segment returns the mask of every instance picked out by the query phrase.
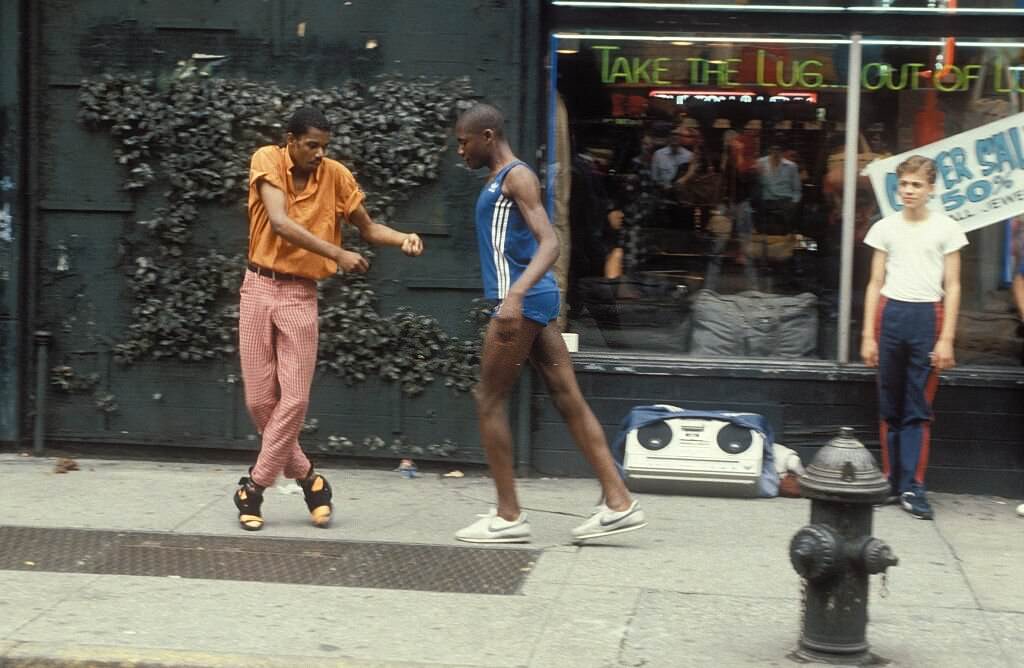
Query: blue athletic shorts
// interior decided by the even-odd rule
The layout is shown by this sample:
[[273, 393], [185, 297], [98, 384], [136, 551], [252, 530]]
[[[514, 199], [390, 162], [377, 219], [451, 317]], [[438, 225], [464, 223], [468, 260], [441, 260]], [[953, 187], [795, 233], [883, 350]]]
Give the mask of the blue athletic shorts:
[[[551, 291], [527, 296], [523, 301], [522, 314], [528, 319], [539, 323], [545, 326], [558, 317], [560, 306], [559, 292]], [[501, 305], [500, 301], [491, 313], [492, 317], [497, 315]]]

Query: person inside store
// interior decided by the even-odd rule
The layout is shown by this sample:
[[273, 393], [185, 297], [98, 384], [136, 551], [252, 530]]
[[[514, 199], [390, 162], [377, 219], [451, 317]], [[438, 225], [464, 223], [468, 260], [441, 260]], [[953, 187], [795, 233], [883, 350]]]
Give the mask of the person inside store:
[[569, 208], [570, 233], [571, 237], [569, 271], [566, 298], [570, 318], [578, 318], [586, 308], [588, 281], [595, 277], [617, 278], [622, 272], [622, 247], [624, 214], [608, 194], [604, 172], [597, 159], [584, 151], [573, 155]]
[[707, 175], [716, 173], [717, 163], [709, 157], [702, 133], [697, 128], [685, 128], [685, 141], [690, 154], [689, 160], [678, 167], [672, 185], [677, 200], [684, 204], [702, 206], [707, 205], [710, 194], [705, 192], [707, 184], [711, 181]]
[[721, 289], [720, 279], [725, 252], [730, 239], [735, 236], [739, 245], [735, 258], [736, 263], [743, 267], [745, 282], [744, 289], [758, 289], [757, 271], [753, 260], [749, 256], [751, 235], [753, 228], [753, 212], [751, 200], [755, 175], [753, 162], [745, 157], [742, 136], [734, 130], [730, 129], [723, 132], [721, 154], [718, 162], [721, 179], [719, 189], [720, 197], [711, 211], [707, 227], [712, 239], [703, 287], [710, 290]]
[[802, 185], [808, 183], [810, 180], [810, 175], [799, 153], [796, 149], [790, 148], [782, 152], [783, 161], [784, 160], [791, 162], [796, 165], [799, 177]]
[[[830, 136], [826, 169], [822, 182], [822, 194], [826, 217], [825, 230], [819, 235], [818, 242], [823, 261], [823, 286], [822, 297], [828, 317], [833, 320], [838, 320], [838, 302], [841, 248], [845, 158], [845, 136], [837, 131]], [[879, 157], [872, 150], [866, 139], [862, 137], [859, 143], [860, 151], [857, 157], [857, 168], [858, 176], [855, 181], [853, 279], [853, 284], [858, 285], [866, 284], [870, 276], [871, 253], [862, 243], [868, 230], [881, 216], [870, 180], [863, 172], [864, 167]], [[860, 326], [860, 315], [863, 311], [862, 292], [856, 290], [852, 303], [851, 326]]]
[[653, 164], [654, 155], [658, 147], [654, 136], [649, 132], [645, 132], [641, 139], [641, 148], [640, 153], [632, 157], [629, 164], [629, 173], [636, 175], [640, 182], [640, 187], [646, 187], [652, 182]]
[[663, 225], [678, 232], [673, 237], [664, 239], [668, 244], [667, 248], [676, 252], [703, 252], [700, 247], [704, 242], [704, 229], [709, 219], [709, 209], [715, 203], [719, 190], [719, 181], [715, 162], [709, 160], [701, 131], [694, 127], [682, 127], [680, 135], [683, 147], [689, 152], [689, 158], [678, 166], [668, 188], [662, 191], [666, 202], [663, 208]]
[[651, 249], [659, 249], [663, 251], [681, 251], [692, 244], [693, 229], [693, 209], [679, 202], [677, 188], [677, 181], [686, 174], [689, 165], [694, 157], [696, 132], [681, 121], [673, 125], [665, 145], [655, 150], [651, 159], [650, 179], [641, 184], [641, 189], [634, 194], [644, 194], [649, 183], [650, 190], [650, 217], [640, 220], [628, 215], [627, 220], [632, 224], [638, 224], [645, 228], [656, 228], [644, 233], [644, 245]]
[[798, 165], [784, 157], [786, 147], [777, 140], [769, 144], [768, 154], [758, 159], [755, 166], [756, 184], [754, 203], [754, 220], [756, 236], [751, 249], [753, 253], [763, 259], [772, 261], [779, 280], [769, 284], [772, 290], [787, 288], [802, 290], [800, 276], [802, 269], [795, 247], [799, 208], [802, 197], [802, 182]]
[[653, 157], [659, 146], [658, 133], [653, 129], [648, 129], [642, 134], [640, 152], [629, 159], [626, 173], [617, 175], [612, 192], [603, 236], [605, 252], [604, 278], [624, 277], [637, 269], [642, 262], [645, 243], [644, 228], [655, 225], [663, 205], [660, 186], [656, 185], [652, 176]]
[[884, 123], [874, 123], [869, 125], [866, 131], [866, 136], [862, 141], [862, 145], [866, 141], [868, 149], [873, 155], [875, 159], [883, 159], [893, 155], [888, 145], [885, 134], [885, 127]]
[[[680, 168], [673, 185], [674, 194], [680, 207], [679, 225], [702, 246], [704, 254], [720, 254], [724, 245], [721, 241], [727, 241], [731, 228], [731, 223], [719, 209], [722, 193], [721, 162], [718, 156], [710, 154], [702, 133], [694, 128], [688, 128], [688, 140], [692, 156], [689, 162]], [[711, 231], [712, 212], [714, 212], [715, 229]]]
[[954, 341], [960, 302], [960, 250], [969, 243], [958, 222], [927, 207], [937, 176], [935, 164], [930, 158], [914, 155], [897, 166], [897, 192], [904, 208], [881, 219], [870, 228], [863, 242], [873, 250], [870, 278], [865, 293], [860, 355], [868, 367], [878, 367], [878, 390], [883, 471], [891, 485], [890, 499], [916, 518], [929, 520], [935, 516], [925, 493], [925, 475], [928, 463], [931, 435], [932, 404], [938, 385], [938, 372], [954, 366]]
[[769, 147], [768, 154], [757, 161], [756, 170], [758, 177], [758, 204], [757, 229], [761, 234], [780, 235], [793, 233], [797, 208], [802, 196], [802, 183], [799, 169], [796, 163], [784, 158], [784, 148], [780, 142], [774, 142]]
[[693, 152], [691, 148], [694, 142], [694, 130], [686, 127], [681, 122], [671, 130], [668, 144], [654, 152], [651, 163], [651, 178], [664, 191], [670, 191], [682, 170], [693, 158]]

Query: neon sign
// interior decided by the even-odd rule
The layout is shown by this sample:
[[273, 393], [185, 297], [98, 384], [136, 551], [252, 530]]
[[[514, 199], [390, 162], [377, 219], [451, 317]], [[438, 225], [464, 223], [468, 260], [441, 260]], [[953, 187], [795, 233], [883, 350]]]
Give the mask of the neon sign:
[[[756, 86], [786, 89], [795, 88], [818, 88], [834, 85], [825, 81], [826, 63], [818, 59], [781, 58], [764, 48], [737, 57], [714, 59], [693, 57], [675, 58], [666, 56], [640, 57], [621, 55], [622, 47], [612, 45], [593, 45], [591, 49], [598, 54], [601, 82], [608, 85], [671, 86], [675, 85], [712, 86], [723, 88]], [[861, 85], [865, 91], [888, 90], [915, 90], [933, 88], [941, 92], [967, 91], [974, 81], [985, 80], [985, 70], [990, 69], [993, 90], [998, 93], [1024, 93], [1024, 82], [1020, 76], [1020, 65], [1014, 65], [1001, 58], [986, 66], [978, 64], [952, 64], [950, 51], [943, 59], [938, 76], [933, 76], [934, 67], [925, 63], [894, 64], [882, 62], [864, 62], [860, 73]]]
[[649, 97], [672, 100], [677, 104], [683, 104], [690, 100], [715, 103], [726, 102], [735, 102], [748, 104], [761, 102], [774, 103], [795, 103], [818, 104], [818, 94], [813, 92], [794, 92], [790, 91], [773, 94], [760, 93], [752, 91], [720, 90], [656, 90], [650, 92]]

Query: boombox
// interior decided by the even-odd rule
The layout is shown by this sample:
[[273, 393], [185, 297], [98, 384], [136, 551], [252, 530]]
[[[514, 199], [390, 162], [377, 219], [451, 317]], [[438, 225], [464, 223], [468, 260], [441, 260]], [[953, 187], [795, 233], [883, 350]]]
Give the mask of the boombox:
[[752, 497], [758, 496], [758, 483], [761, 476], [765, 445], [761, 432], [743, 427], [724, 419], [688, 417], [664, 419], [627, 433], [623, 461], [626, 483], [630, 490], [704, 495]]

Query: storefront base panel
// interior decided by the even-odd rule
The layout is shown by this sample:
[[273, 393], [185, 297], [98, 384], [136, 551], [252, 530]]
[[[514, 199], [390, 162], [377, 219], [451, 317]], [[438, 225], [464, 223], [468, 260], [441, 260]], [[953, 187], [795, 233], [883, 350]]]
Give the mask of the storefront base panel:
[[[634, 406], [664, 403], [692, 409], [760, 412], [773, 424], [776, 442], [798, 451], [805, 466], [842, 426], [849, 426], [880, 463], [876, 391], [873, 371], [863, 368], [801, 363], [728, 363], [717, 366], [700, 362], [674, 363], [645, 360], [600, 360], [596, 358], [576, 359], [577, 374], [584, 393], [611, 442], [618, 432], [622, 420]], [[943, 375], [936, 401], [930, 461], [926, 482], [930, 490], [1024, 498], [1024, 379], [1009, 374], [959, 369]], [[542, 383], [534, 382], [531, 466], [540, 475], [589, 476], [591, 470], [574, 446], [569, 434]]]

